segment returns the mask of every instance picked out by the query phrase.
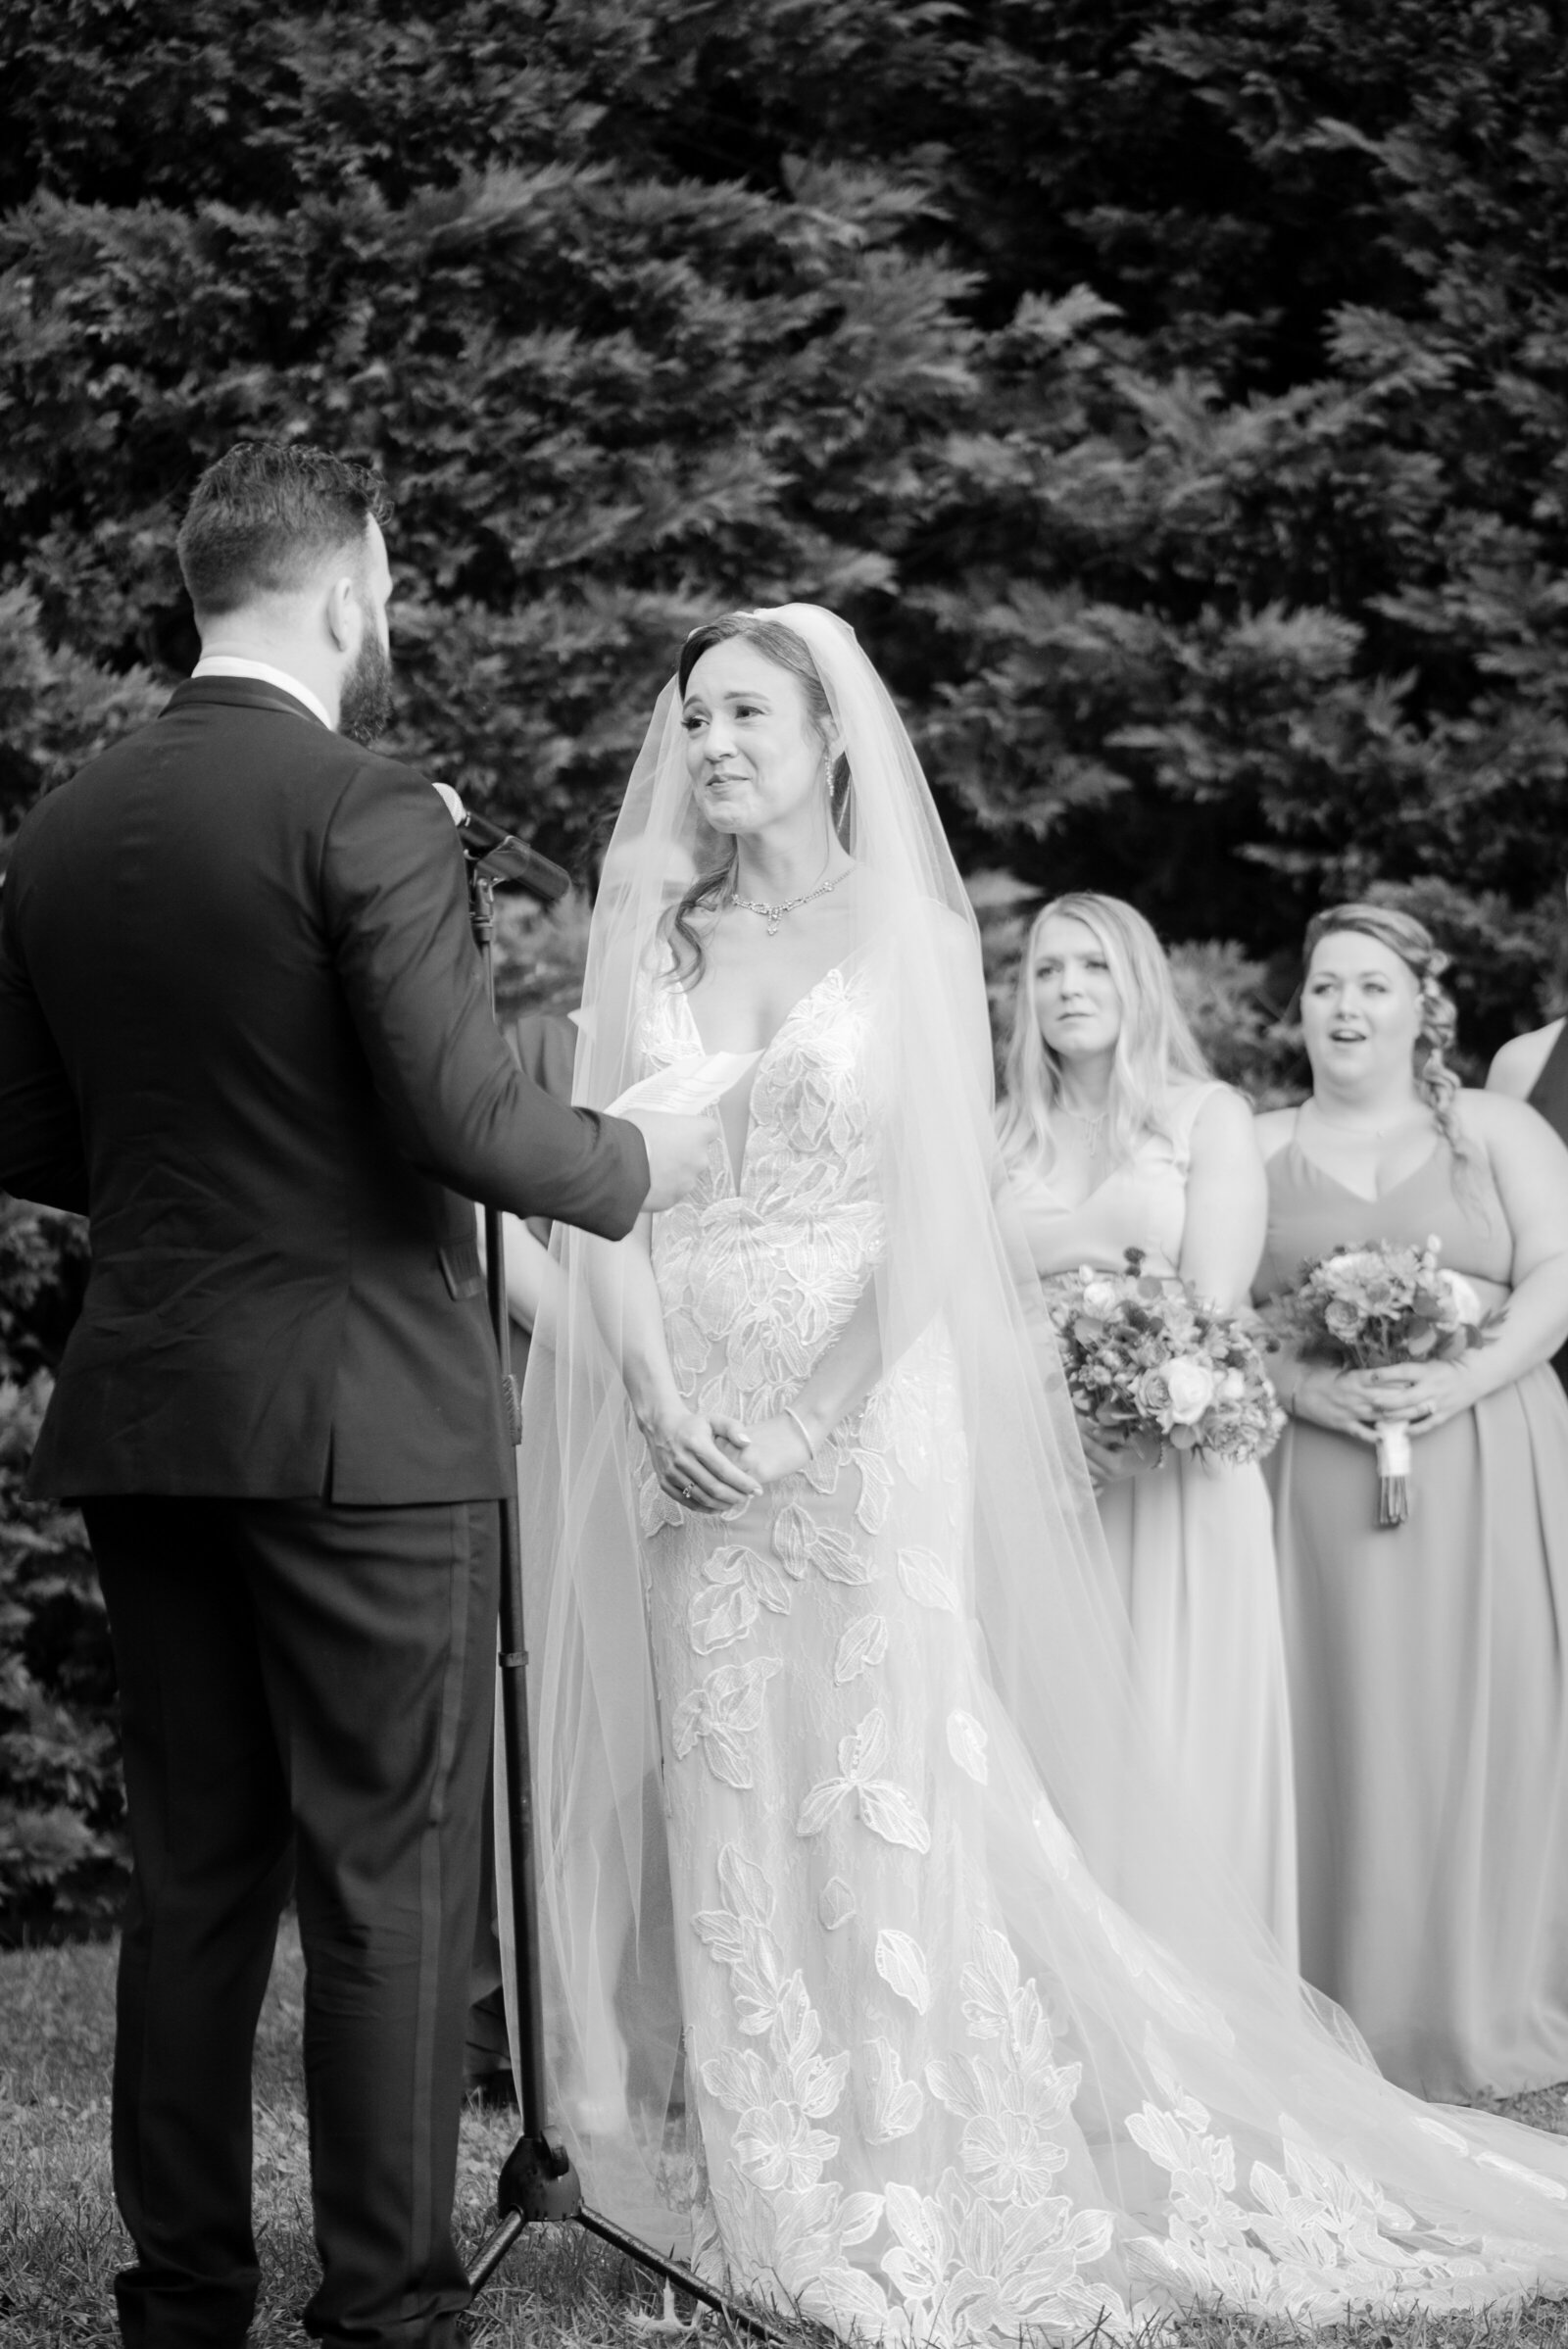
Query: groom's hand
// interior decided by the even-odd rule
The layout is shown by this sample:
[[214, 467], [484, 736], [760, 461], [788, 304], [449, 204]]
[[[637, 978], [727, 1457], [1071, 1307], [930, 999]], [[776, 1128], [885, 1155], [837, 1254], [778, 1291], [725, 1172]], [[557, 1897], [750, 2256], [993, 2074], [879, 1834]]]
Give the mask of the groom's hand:
[[643, 1135], [650, 1167], [650, 1187], [642, 1205], [645, 1212], [660, 1212], [675, 1204], [693, 1190], [707, 1168], [713, 1132], [711, 1121], [706, 1116], [682, 1115], [635, 1108], [624, 1113]]

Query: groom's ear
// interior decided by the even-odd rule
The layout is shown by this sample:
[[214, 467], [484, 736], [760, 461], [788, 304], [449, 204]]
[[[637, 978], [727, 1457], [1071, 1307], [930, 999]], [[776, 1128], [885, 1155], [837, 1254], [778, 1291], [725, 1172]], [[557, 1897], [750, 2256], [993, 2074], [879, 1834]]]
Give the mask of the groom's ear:
[[324, 623], [335, 650], [350, 656], [356, 652], [368, 618], [360, 581], [351, 570], [329, 576], [323, 612]]

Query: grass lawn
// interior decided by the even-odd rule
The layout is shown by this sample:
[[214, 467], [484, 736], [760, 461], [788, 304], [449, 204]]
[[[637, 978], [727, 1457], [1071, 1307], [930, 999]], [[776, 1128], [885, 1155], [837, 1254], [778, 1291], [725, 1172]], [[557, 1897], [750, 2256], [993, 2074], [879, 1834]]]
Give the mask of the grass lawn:
[[[4, 2349], [118, 2349], [111, 2278], [129, 2252], [112, 2197], [109, 2156], [109, 2087], [113, 2028], [115, 1947], [92, 1944], [0, 1955], [0, 2342]], [[255, 2349], [301, 2349], [307, 2338], [295, 2320], [318, 2279], [309, 2207], [300, 2038], [303, 1974], [297, 1936], [286, 1925], [262, 2018], [257, 2051], [254, 2206], [263, 2272], [261, 2302], [251, 2336]], [[527, 2230], [477, 2305], [472, 2348], [592, 2349], [636, 2338], [626, 2317], [638, 2305], [657, 2312], [660, 2292], [612, 2252], [575, 2228]], [[457, 2185], [465, 2254], [476, 2249], [492, 2224], [495, 2178], [516, 2135], [516, 2115], [474, 2107], [465, 2115]]]
[[[118, 2343], [110, 2282], [127, 2251], [111, 2196], [108, 2146], [108, 2086], [113, 2031], [113, 1945], [100, 1944], [0, 1955], [0, 2342], [8, 2349], [93, 2349]], [[255, 2203], [263, 2269], [262, 2299], [252, 2336], [256, 2349], [305, 2341], [294, 2318], [314, 2287], [299, 2044], [303, 1968], [292, 1932], [282, 1938], [261, 2025], [257, 2056]], [[576, 2229], [528, 2230], [476, 2306], [472, 2349], [603, 2349], [640, 2337], [629, 2320], [636, 2308], [658, 2311], [659, 2290], [631, 2266]], [[1317, 2337], [1343, 2349], [1568, 2349], [1568, 2303], [1539, 2302], [1524, 2310], [1399, 2324], [1367, 2320]], [[490, 2225], [495, 2176], [515, 2135], [515, 2115], [471, 2108], [465, 2118], [457, 2190], [465, 2250], [475, 2248]], [[1184, 2349], [1248, 2349], [1280, 2336], [1243, 2319], [1194, 2319], [1183, 2326]], [[1568, 2134], [1568, 2095], [1556, 2090], [1517, 2101], [1517, 2116]]]

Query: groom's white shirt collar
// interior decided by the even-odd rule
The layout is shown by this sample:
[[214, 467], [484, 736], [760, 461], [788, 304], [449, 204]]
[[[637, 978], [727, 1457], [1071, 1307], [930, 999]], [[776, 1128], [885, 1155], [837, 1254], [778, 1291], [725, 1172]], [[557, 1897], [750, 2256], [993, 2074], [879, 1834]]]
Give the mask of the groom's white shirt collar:
[[267, 663], [241, 657], [202, 655], [192, 673], [192, 680], [220, 677], [252, 679], [270, 684], [284, 691], [297, 700], [329, 730], [334, 730], [326, 708], [312, 690], [290, 674]]

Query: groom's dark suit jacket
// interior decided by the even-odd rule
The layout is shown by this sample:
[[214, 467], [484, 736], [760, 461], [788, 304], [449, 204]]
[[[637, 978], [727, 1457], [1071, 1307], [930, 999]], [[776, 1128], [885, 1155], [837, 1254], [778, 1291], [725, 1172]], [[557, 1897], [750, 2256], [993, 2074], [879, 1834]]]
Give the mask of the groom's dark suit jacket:
[[0, 1185], [22, 1197], [90, 1214], [92, 1272], [33, 1463], [34, 1489], [52, 1494], [160, 1493], [407, 1504], [501, 1495], [514, 1475], [482, 1292], [470, 1198], [619, 1237], [631, 1227], [648, 1187], [647, 1156], [635, 1127], [557, 1103], [518, 1072], [492, 1021], [470, 932], [461, 850], [444, 805], [425, 779], [328, 731], [286, 693], [253, 680], [208, 679], [179, 687], [160, 720], [110, 750], [33, 808], [20, 831], [0, 897]]

